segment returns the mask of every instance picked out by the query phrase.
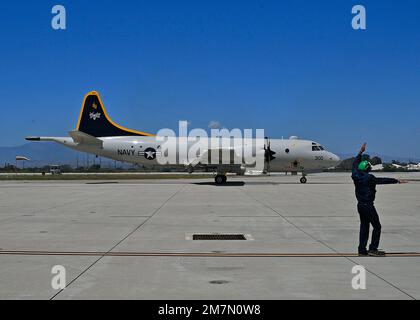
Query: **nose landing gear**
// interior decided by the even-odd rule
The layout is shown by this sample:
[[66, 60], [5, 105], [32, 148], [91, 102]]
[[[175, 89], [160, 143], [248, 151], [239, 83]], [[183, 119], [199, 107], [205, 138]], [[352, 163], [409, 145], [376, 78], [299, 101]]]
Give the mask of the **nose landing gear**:
[[303, 184], [306, 184], [307, 182], [307, 181], [306, 175], [303, 171], [301, 179], [300, 178], [300, 182]]

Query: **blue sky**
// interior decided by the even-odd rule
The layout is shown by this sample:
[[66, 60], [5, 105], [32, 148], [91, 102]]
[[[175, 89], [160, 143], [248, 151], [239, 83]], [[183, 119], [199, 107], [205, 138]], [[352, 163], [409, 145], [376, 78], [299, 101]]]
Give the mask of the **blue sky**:
[[[367, 141], [371, 150], [384, 154], [420, 158], [420, 2], [416, 0], [391, 1], [381, 0], [339, 1], [335, 0], [303, 1], [256, 0], [146, 1], [11, 1], [3, 2], [0, 14], [0, 129], [0, 146], [22, 145], [26, 135], [64, 135], [75, 127], [83, 96], [87, 91], [96, 90], [100, 92], [108, 112], [114, 121], [131, 128], [153, 133], [162, 128], [176, 128], [179, 120], [188, 120], [192, 127], [207, 128], [210, 121], [218, 121], [227, 128], [264, 128], [272, 138], [294, 135], [319, 141], [336, 153], [350, 153], [357, 150], [361, 142]], [[367, 10], [367, 31], [354, 31], [351, 27], [351, 7], [356, 4], [364, 4]], [[51, 27], [51, 7], [60, 3], [67, 8], [67, 31], [54, 31]]]

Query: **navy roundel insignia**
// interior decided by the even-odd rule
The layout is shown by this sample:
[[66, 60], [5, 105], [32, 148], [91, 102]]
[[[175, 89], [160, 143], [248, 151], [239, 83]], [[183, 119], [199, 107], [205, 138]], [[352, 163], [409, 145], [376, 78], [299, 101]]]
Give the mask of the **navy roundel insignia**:
[[156, 159], [156, 153], [157, 153], [155, 149], [153, 148], [147, 148], [144, 152], [144, 157], [148, 160], [152, 160]]

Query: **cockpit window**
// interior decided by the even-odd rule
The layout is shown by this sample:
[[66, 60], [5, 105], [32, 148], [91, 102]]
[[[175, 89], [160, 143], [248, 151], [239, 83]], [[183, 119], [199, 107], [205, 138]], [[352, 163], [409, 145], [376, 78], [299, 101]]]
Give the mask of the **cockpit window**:
[[321, 151], [325, 150], [324, 147], [316, 143], [312, 143], [312, 151]]

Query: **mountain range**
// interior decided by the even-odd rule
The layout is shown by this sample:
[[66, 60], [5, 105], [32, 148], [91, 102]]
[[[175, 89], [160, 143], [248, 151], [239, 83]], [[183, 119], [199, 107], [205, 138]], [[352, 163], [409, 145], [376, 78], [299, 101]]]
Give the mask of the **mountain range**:
[[25, 167], [40, 167], [48, 165], [70, 165], [74, 167], [79, 166], [86, 166], [101, 162], [102, 166], [109, 166], [113, 167], [115, 165], [115, 161], [107, 159], [98, 159], [93, 155], [75, 151], [72, 150], [52, 142], [46, 142], [42, 143], [29, 143], [15, 147], [0, 147], [0, 166], [4, 166], [6, 164], [10, 164], [15, 165], [16, 161], [15, 160], [16, 156], [21, 156], [31, 159], [25, 163]]

